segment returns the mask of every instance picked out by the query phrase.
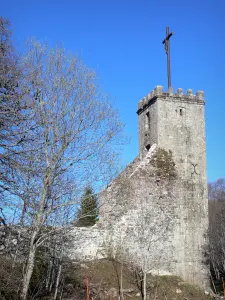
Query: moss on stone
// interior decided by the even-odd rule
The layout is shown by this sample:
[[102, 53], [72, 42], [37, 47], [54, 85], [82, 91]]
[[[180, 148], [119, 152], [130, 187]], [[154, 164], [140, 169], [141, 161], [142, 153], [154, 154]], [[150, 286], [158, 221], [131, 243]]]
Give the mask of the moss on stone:
[[172, 151], [171, 150], [167, 151], [164, 149], [158, 148], [154, 154], [151, 160], [151, 163], [152, 165], [155, 169], [155, 173], [154, 175], [159, 177], [163, 179], [167, 179], [171, 180], [172, 179], [176, 179], [177, 175], [174, 159], [173, 161]]

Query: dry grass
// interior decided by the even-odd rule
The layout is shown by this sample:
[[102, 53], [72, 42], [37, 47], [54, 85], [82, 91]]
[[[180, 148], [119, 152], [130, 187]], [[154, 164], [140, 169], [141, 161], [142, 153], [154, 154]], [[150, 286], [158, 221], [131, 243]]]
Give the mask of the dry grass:
[[[115, 299], [108, 294], [108, 291], [113, 289], [118, 291], [118, 282], [116, 272], [120, 273], [121, 267], [120, 263], [114, 263], [108, 260], [99, 260], [101, 261], [90, 262], [86, 262], [76, 269], [77, 274], [82, 284], [80, 287], [85, 296], [85, 276], [87, 276], [89, 281], [90, 297], [96, 300], [101, 299]], [[147, 280], [147, 290], [148, 300], [212, 300], [213, 298], [207, 295], [197, 287], [184, 282], [179, 277], [171, 276], [156, 276], [148, 275]], [[124, 300], [133, 299], [137, 300], [142, 298], [136, 283], [135, 277], [133, 272], [125, 266], [123, 266], [123, 280]]]

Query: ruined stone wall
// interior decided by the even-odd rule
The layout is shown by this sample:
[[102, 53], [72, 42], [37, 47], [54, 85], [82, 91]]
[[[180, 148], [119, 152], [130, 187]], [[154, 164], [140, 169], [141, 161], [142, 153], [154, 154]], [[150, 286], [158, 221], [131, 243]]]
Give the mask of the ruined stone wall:
[[[158, 87], [139, 102], [138, 110], [139, 120], [139, 156], [103, 191], [99, 195], [99, 223], [92, 229], [74, 229], [74, 251], [70, 257], [88, 259], [94, 259], [111, 255], [143, 268], [147, 272], [178, 275], [188, 282], [207, 287], [208, 283], [208, 269], [205, 263], [205, 252], [207, 244], [208, 214], [205, 143], [204, 102], [202, 91], [193, 96], [190, 89], [185, 96], [180, 88], [176, 94], [163, 93], [162, 87]], [[162, 155], [166, 154], [157, 165], [158, 154]], [[169, 168], [163, 162], [164, 158], [168, 160]], [[146, 149], [147, 144], [151, 146], [150, 150]], [[160, 166], [161, 170], [156, 170]]]
[[70, 239], [74, 244], [70, 257], [74, 259], [87, 260], [97, 259], [113, 255], [115, 258], [122, 259], [135, 266], [142, 267], [145, 271], [160, 274], [171, 274], [180, 276], [186, 281], [203, 286], [207, 286], [207, 268], [204, 264], [203, 257], [205, 240], [202, 236], [207, 224], [203, 224], [201, 219], [204, 212], [200, 198], [198, 203], [192, 196], [194, 185], [187, 186], [181, 182], [179, 178], [156, 177], [157, 171], [153, 161], [158, 148], [154, 144], [143, 160], [136, 160], [99, 195], [100, 214], [100, 220], [93, 228], [75, 228]]
[[103, 258], [107, 256], [105, 250], [105, 242], [107, 239], [107, 232], [97, 226], [93, 226], [91, 227], [75, 227], [67, 234], [69, 239], [69, 247], [65, 249], [69, 258], [73, 260], [84, 261], [99, 259]]
[[[207, 242], [205, 236], [207, 228], [207, 224], [206, 211], [201, 197], [196, 197], [196, 187], [198, 183], [189, 182], [180, 180], [178, 173], [176, 178], [160, 178], [155, 175], [156, 171], [152, 164], [152, 159], [157, 148], [154, 144], [150, 151], [129, 176], [115, 182], [101, 194], [100, 200], [104, 209], [99, 213], [106, 216], [102, 220], [102, 226], [109, 229], [111, 238], [114, 239], [114, 247], [129, 261], [144, 268], [148, 271], [153, 273], [178, 275], [188, 282], [203, 286], [207, 286], [208, 282], [208, 271], [207, 267], [204, 263], [204, 248]], [[123, 187], [124, 181], [128, 187], [127, 193], [123, 191]]]

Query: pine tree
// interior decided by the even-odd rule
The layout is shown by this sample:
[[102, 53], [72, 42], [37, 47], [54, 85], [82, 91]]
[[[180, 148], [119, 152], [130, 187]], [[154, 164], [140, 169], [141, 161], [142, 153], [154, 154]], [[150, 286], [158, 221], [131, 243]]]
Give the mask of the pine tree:
[[89, 185], [88, 187], [86, 187], [83, 195], [81, 198], [81, 206], [77, 216], [78, 221], [77, 219], [76, 225], [81, 227], [85, 227], [92, 226], [96, 223], [98, 214], [97, 207], [97, 198], [93, 190]]

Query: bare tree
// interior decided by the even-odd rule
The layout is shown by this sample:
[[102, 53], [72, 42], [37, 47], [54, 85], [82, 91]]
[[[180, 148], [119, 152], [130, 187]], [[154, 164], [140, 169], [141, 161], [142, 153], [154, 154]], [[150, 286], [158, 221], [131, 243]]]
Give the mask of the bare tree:
[[[52, 226], [55, 213], [68, 205], [72, 206], [76, 204], [84, 185], [89, 181], [96, 181], [99, 185], [103, 183], [113, 167], [117, 157], [113, 147], [118, 141], [117, 137], [123, 127], [118, 117], [118, 113], [113, 108], [107, 96], [102, 93], [98, 85], [96, 74], [85, 66], [79, 59], [68, 55], [65, 50], [60, 48], [52, 49], [33, 40], [28, 47], [28, 54], [22, 61], [23, 79], [20, 86], [25, 98], [32, 104], [32, 113], [33, 119], [29, 120], [29, 142], [24, 149], [24, 155], [20, 161], [20, 171], [17, 175], [11, 195], [8, 199], [8, 203], [20, 212], [22, 219], [22, 223], [30, 226], [30, 238], [29, 251], [23, 280], [22, 299], [26, 299], [34, 265], [36, 250], [49, 236], [49, 232], [45, 234], [42, 230], [44, 225]], [[61, 225], [54, 223], [53, 227]]]
[[225, 179], [221, 178], [215, 182], [209, 183], [208, 187], [209, 195], [209, 225], [210, 257], [211, 266], [212, 270], [212, 274], [216, 280], [223, 278], [225, 275]]
[[208, 184], [208, 188], [209, 200], [220, 201], [225, 201], [225, 179], [223, 178], [221, 178], [216, 181], [217, 182], [210, 183]]
[[[0, 130], [1, 164], [4, 165], [4, 162], [9, 158], [10, 150], [15, 148], [15, 146], [21, 141], [18, 138], [17, 127], [21, 120], [21, 98], [19, 92], [18, 85], [20, 73], [19, 71], [17, 59], [11, 44], [10, 38], [11, 34], [10, 29], [10, 22], [6, 19], [0, 18], [0, 120]], [[3, 175], [1, 171], [1, 180], [3, 179]]]
[[[30, 138], [30, 133], [35, 125], [35, 123], [32, 117], [32, 102], [28, 97], [24, 97], [24, 91], [21, 85], [22, 78], [22, 74], [18, 57], [13, 49], [10, 38], [11, 36], [11, 31], [10, 22], [6, 19], [0, 17], [0, 206], [3, 210], [6, 206], [9, 213], [10, 206], [8, 202], [7, 194], [12, 193], [17, 181], [17, 177], [20, 177], [20, 172], [23, 167], [24, 157], [24, 153], [27, 149], [27, 143]], [[12, 220], [15, 216], [17, 211], [11, 211], [10, 214]]]

